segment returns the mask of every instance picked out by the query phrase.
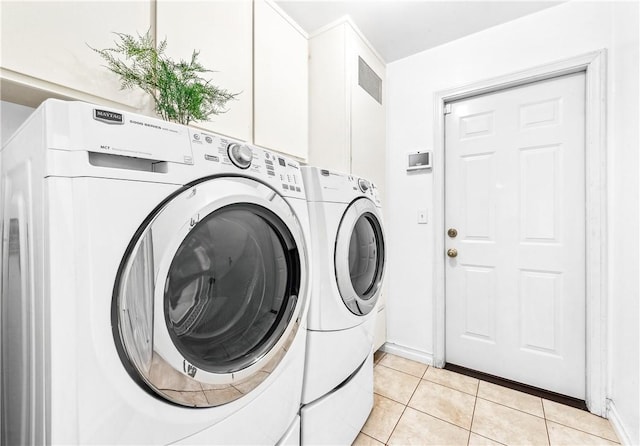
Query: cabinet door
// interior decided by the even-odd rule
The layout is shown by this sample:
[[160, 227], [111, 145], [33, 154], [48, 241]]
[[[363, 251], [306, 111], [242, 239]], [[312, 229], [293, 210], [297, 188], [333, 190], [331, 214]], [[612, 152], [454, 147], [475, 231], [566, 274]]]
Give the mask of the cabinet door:
[[179, 1], [157, 0], [157, 37], [159, 41], [167, 39], [166, 54], [178, 61], [180, 59], [189, 60], [194, 49], [200, 52], [198, 59], [204, 67], [213, 71], [204, 75], [205, 79], [210, 79], [213, 84], [234, 93], [240, 93], [236, 100], [228, 101], [226, 113], [211, 116], [209, 122], [198, 122], [193, 125], [225, 135], [251, 142], [252, 130], [252, 6], [251, 0], [215, 1]]
[[289, 154], [306, 161], [308, 154], [308, 40], [306, 34], [274, 4], [261, 0], [257, 0], [254, 5], [254, 138], [255, 144]]
[[59, 2], [1, 1], [1, 64], [3, 76], [35, 88], [52, 91], [63, 89], [68, 94], [94, 100], [91, 96], [73, 94], [79, 92], [102, 98], [139, 109], [144, 108], [149, 101], [141, 92], [130, 90], [121, 91], [119, 78], [105, 68], [103, 60], [87, 45], [99, 49], [113, 47], [115, 32], [133, 34], [146, 32], [151, 26], [151, 1], [97, 2], [66, 1]]
[[350, 134], [349, 125], [350, 107], [346, 80], [345, 34], [347, 24], [342, 23], [311, 37], [309, 41], [309, 114], [309, 164], [334, 171], [346, 173], [350, 172]]
[[[352, 28], [347, 27], [347, 60], [349, 77], [348, 81], [351, 91], [351, 172], [372, 181], [378, 188], [381, 193], [381, 198], [384, 205], [385, 177], [385, 163], [386, 129], [384, 98], [382, 88], [384, 88], [385, 68], [384, 64]], [[379, 81], [379, 94], [372, 95], [364, 88], [363, 83], [370, 91], [376, 89], [377, 77]]]

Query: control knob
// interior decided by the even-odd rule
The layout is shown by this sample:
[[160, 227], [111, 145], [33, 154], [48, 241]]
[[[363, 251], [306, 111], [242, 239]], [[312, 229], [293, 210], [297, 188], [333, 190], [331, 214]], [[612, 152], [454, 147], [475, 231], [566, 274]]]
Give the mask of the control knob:
[[365, 193], [369, 190], [370, 187], [369, 182], [363, 179], [359, 179], [358, 182], [359, 187], [362, 192]]
[[253, 156], [251, 148], [249, 146], [236, 143], [230, 143], [227, 148], [228, 155], [233, 164], [238, 167], [242, 169], [246, 169], [250, 167], [252, 160]]

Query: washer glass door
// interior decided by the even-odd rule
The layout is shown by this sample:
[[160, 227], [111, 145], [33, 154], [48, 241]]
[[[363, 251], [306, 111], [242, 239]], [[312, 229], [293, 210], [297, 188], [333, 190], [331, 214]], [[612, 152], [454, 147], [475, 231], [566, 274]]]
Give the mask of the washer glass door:
[[233, 204], [221, 208], [197, 223], [182, 242], [171, 264], [165, 286], [164, 301], [166, 322], [171, 338], [178, 349], [189, 362], [201, 369], [219, 373], [228, 373], [238, 371], [259, 360], [283, 332], [295, 302], [296, 291], [292, 291], [292, 261], [288, 247], [292, 245], [293, 240], [280, 220], [264, 208], [247, 204]]
[[265, 380], [283, 358], [297, 332], [302, 317], [307, 287], [307, 256], [302, 231], [294, 211], [284, 199], [269, 187], [247, 178], [232, 177], [213, 179], [186, 189], [169, 200], [143, 225], [130, 245], [129, 253], [123, 261], [114, 294], [112, 317], [116, 342], [122, 360], [130, 375], [148, 390], [171, 402], [188, 406], [209, 407], [230, 402], [249, 392]]
[[366, 198], [360, 198], [351, 203], [344, 214], [338, 230], [335, 255], [336, 279], [341, 296], [348, 309], [353, 313], [359, 316], [368, 314], [375, 306], [379, 297], [384, 269], [385, 250], [383, 233], [379, 211], [372, 201]]

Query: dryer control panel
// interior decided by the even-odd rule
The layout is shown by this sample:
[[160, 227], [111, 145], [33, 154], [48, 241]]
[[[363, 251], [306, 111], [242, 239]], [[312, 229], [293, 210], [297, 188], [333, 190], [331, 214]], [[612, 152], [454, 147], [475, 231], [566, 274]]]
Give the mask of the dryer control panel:
[[307, 199], [310, 201], [323, 201], [343, 203], [349, 203], [359, 197], [366, 197], [372, 200], [377, 206], [381, 206], [380, 195], [377, 188], [374, 183], [364, 178], [349, 174], [322, 169], [311, 166], [305, 166], [303, 169], [305, 182], [307, 186]]
[[351, 186], [351, 190], [360, 192], [372, 200], [377, 206], [381, 206], [378, 190], [375, 184], [363, 178], [361, 178], [351, 175], [347, 175], [347, 180]]
[[262, 180], [286, 196], [306, 199], [299, 163], [295, 160], [277, 153], [230, 138], [195, 130], [191, 131], [191, 142], [196, 164], [203, 161], [207, 163], [207, 169], [212, 169], [212, 174], [219, 173], [232, 173], [244, 175]]

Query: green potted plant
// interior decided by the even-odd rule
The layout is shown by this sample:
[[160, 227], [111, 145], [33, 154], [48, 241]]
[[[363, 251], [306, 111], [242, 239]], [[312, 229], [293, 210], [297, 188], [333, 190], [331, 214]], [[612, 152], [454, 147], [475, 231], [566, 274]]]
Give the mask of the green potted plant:
[[156, 46], [148, 31], [145, 35], [132, 36], [124, 33], [115, 33], [119, 38], [114, 47], [100, 50], [90, 47], [106, 61], [106, 67], [121, 78], [121, 89], [139, 88], [153, 98], [156, 113], [164, 119], [187, 125], [192, 122], [208, 120], [209, 116], [227, 112], [226, 105], [228, 101], [236, 98], [239, 93], [231, 93], [212, 84], [210, 80], [203, 79], [202, 75], [213, 71], [204, 68], [197, 59], [200, 52], [194, 50], [189, 61], [182, 60], [176, 62], [164, 54], [167, 44], [166, 38]]

